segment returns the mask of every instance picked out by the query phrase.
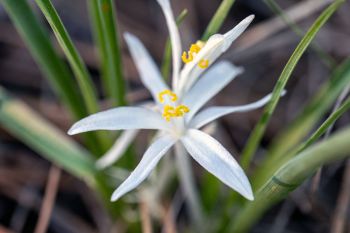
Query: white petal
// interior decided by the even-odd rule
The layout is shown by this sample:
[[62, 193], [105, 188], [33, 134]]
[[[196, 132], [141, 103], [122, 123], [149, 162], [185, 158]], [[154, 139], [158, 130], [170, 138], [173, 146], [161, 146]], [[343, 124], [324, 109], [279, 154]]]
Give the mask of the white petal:
[[87, 117], [81, 120], [74, 124], [68, 132], [69, 135], [72, 135], [84, 132], [98, 130], [114, 130], [137, 129], [160, 129], [167, 130], [169, 127], [168, 123], [162, 118], [160, 114], [153, 111], [149, 109], [140, 107], [119, 107], [94, 114]]
[[178, 92], [182, 93], [187, 91], [196, 81], [200, 75], [205, 69], [199, 68], [197, 64], [198, 64], [200, 60], [205, 59], [209, 60], [209, 66], [213, 64], [219, 56], [227, 50], [238, 36], [242, 34], [252, 21], [254, 18], [254, 14], [246, 18], [224, 35], [218, 34], [214, 35], [210, 37], [205, 45], [197, 55], [192, 62], [186, 64], [180, 75], [179, 89]]
[[253, 20], [255, 16], [254, 15], [250, 15], [244, 19], [236, 26], [228, 32], [224, 34], [225, 39], [225, 43], [222, 49], [225, 51], [230, 47], [233, 41], [234, 41], [243, 33]]
[[121, 196], [135, 188], [143, 181], [145, 180], [166, 152], [172, 147], [177, 140], [169, 136], [165, 136], [160, 138], [151, 144], [143, 156], [140, 162], [135, 169], [130, 175], [114, 192], [112, 196], [111, 201], [115, 201], [121, 197]]
[[125, 33], [124, 36], [130, 51], [132, 57], [135, 63], [140, 75], [142, 83], [148, 88], [156, 102], [158, 100], [158, 93], [164, 90], [169, 88], [164, 81], [159, 70], [154, 61], [142, 43], [138, 38], [133, 35], [129, 33]]
[[173, 88], [176, 89], [177, 83], [179, 78], [179, 74], [181, 62], [181, 42], [179, 33], [173, 13], [170, 5], [170, 1], [168, 0], [157, 0], [162, 9], [163, 12], [165, 16], [170, 36], [172, 46], [173, 66]]
[[102, 169], [112, 165], [114, 163], [122, 156], [131, 143], [135, 138], [139, 130], [129, 130], [122, 132], [122, 133], [118, 138], [114, 144], [107, 153], [104, 154], [96, 163], [96, 167], [100, 169]]
[[261, 107], [268, 103], [270, 101], [272, 94], [270, 94], [255, 102], [245, 105], [240, 106], [220, 107], [210, 107], [202, 111], [198, 114], [190, 121], [189, 126], [192, 128], [199, 128], [210, 122], [211, 122], [225, 115], [237, 112], [245, 112], [253, 110]]
[[218, 178], [224, 183], [230, 187], [238, 192], [246, 198], [250, 200], [254, 199], [250, 183], [243, 170], [232, 156], [220, 143], [210, 136], [198, 130], [190, 129], [187, 133], [181, 140], [189, 153], [197, 162], [207, 170]]
[[186, 114], [186, 121], [189, 122], [190, 120], [203, 105], [214, 96], [221, 90], [238, 75], [243, 72], [243, 68], [237, 67], [226, 61], [224, 61], [216, 64], [207, 71], [193, 87], [184, 97], [182, 101], [183, 104], [189, 107], [190, 112]]

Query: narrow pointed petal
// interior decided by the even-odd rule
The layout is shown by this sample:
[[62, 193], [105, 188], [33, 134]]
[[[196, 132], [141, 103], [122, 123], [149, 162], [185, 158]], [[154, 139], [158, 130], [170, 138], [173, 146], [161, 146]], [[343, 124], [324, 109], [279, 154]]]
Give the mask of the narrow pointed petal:
[[181, 62], [181, 51], [182, 49], [180, 37], [179, 33], [169, 0], [157, 0], [162, 9], [163, 12], [165, 16], [168, 28], [170, 34], [170, 38], [172, 46], [173, 68], [173, 88], [177, 89], [176, 88], [179, 77], [179, 74]]
[[144, 108], [140, 107], [119, 107], [94, 114], [87, 117], [81, 120], [74, 124], [68, 132], [69, 135], [72, 135], [84, 132], [92, 131], [97, 130], [115, 130], [138, 129], [156, 129], [167, 130], [169, 127], [168, 123], [162, 118], [160, 114], [149, 109]]
[[125, 131], [119, 136], [117, 140], [108, 152], [99, 159], [96, 163], [96, 167], [100, 169], [102, 169], [112, 165], [114, 163], [124, 154], [126, 150], [134, 140], [137, 135], [139, 131], [140, 130], [129, 130]]
[[182, 101], [184, 105], [188, 106], [190, 108], [190, 112], [186, 114], [186, 121], [189, 122], [190, 120], [205, 103], [214, 96], [220, 91], [238, 75], [243, 72], [243, 69], [235, 66], [229, 62], [223, 61], [216, 64], [207, 71], [201, 78], [184, 97]]
[[242, 34], [252, 21], [254, 18], [254, 14], [246, 18], [224, 35], [216, 34], [210, 37], [205, 45], [198, 54], [193, 61], [185, 65], [183, 70], [181, 71], [178, 92], [184, 92], [188, 91], [191, 87], [197, 80], [199, 76], [203, 73], [205, 69], [199, 68], [197, 64], [198, 64], [200, 60], [205, 59], [209, 60], [209, 66], [212, 65], [221, 54], [227, 51], [227, 50], [236, 39]]
[[244, 19], [236, 26], [228, 32], [224, 34], [225, 39], [225, 43], [223, 47], [222, 48], [224, 53], [231, 45], [247, 28], [253, 20], [255, 16], [254, 15], [250, 15]]
[[210, 107], [202, 111], [198, 114], [191, 120], [189, 124], [191, 128], [197, 128], [197, 129], [221, 117], [232, 113], [241, 112], [245, 112], [254, 110], [259, 108], [263, 106], [269, 102], [271, 100], [272, 94], [270, 94], [255, 102], [245, 105], [240, 106], [218, 107]]
[[115, 201], [128, 192], [137, 187], [140, 183], [146, 179], [158, 163], [160, 159], [164, 156], [167, 151], [173, 146], [176, 141], [177, 140], [169, 136], [165, 136], [158, 139], [152, 143], [143, 156], [140, 162], [135, 169], [130, 175], [114, 192], [112, 196], [111, 201]]
[[250, 183], [243, 170], [232, 156], [220, 143], [210, 136], [198, 130], [190, 129], [185, 136], [181, 139], [186, 149], [189, 153], [198, 163], [224, 183], [241, 194], [241, 195], [250, 200], [254, 199]]
[[129, 50], [137, 68], [141, 78], [142, 82], [145, 86], [151, 93], [156, 102], [158, 100], [158, 93], [169, 88], [164, 81], [159, 70], [154, 61], [142, 43], [138, 38], [133, 35], [129, 33], [125, 33], [124, 36], [128, 46]]

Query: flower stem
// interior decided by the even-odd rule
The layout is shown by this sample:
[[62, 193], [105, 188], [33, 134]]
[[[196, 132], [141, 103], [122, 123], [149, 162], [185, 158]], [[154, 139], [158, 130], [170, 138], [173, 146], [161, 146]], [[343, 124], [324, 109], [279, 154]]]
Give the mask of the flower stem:
[[199, 199], [198, 193], [195, 187], [193, 176], [189, 159], [184, 148], [182, 144], [178, 143], [175, 146], [175, 152], [177, 167], [179, 174], [180, 183], [187, 202], [189, 206], [190, 215], [193, 221], [199, 229], [203, 219], [202, 210]]

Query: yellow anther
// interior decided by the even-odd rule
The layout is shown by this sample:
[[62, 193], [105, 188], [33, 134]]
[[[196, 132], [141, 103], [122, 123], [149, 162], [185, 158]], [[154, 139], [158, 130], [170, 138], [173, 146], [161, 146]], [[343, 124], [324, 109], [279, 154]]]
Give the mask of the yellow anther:
[[190, 48], [190, 53], [196, 53], [196, 54], [200, 51], [201, 47], [196, 44], [192, 44]]
[[200, 60], [200, 62], [198, 64], [199, 67], [203, 69], [207, 68], [209, 65], [209, 61], [205, 59], [204, 59]]
[[193, 60], [193, 56], [192, 52], [183, 52], [182, 57], [182, 59], [184, 63], [188, 63], [192, 61]]
[[198, 41], [194, 44], [192, 44], [188, 52], [183, 52], [182, 57], [182, 59], [184, 63], [188, 63], [192, 61], [193, 61], [194, 58], [200, 51], [204, 46], [206, 44], [202, 41]]
[[177, 106], [175, 110], [177, 115], [179, 116], [183, 116], [184, 114], [189, 112], [189, 108], [188, 107], [184, 105], [179, 105], [181, 106]]
[[200, 40], [199, 39], [196, 43], [196, 44], [200, 49], [204, 47], [205, 44], [206, 43]]
[[189, 112], [189, 108], [188, 107], [184, 105], [180, 105], [176, 107], [171, 106], [169, 105], [165, 105], [164, 107], [162, 116], [167, 120], [165, 121], [170, 121], [171, 118], [176, 117], [182, 117], [184, 114]]
[[158, 98], [161, 103], [164, 103], [165, 99], [164, 100], [164, 95], [168, 95], [169, 96], [171, 101], [174, 102], [178, 100], [176, 99], [178, 99], [176, 94], [169, 90], [165, 90], [163, 91], [158, 94]]

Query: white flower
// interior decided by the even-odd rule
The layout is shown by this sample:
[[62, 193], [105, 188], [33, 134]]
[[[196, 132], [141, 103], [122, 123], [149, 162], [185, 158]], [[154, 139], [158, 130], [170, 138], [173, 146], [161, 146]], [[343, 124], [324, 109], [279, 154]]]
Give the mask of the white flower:
[[[258, 101], [244, 106], [224, 107], [210, 107], [198, 113], [208, 100], [214, 96], [238, 75], [243, 72], [242, 68], [236, 67], [227, 61], [223, 61], [213, 64], [218, 57], [229, 48], [233, 42], [248, 26], [255, 16], [249, 16], [224, 35], [214, 35], [206, 42], [198, 42], [192, 45], [189, 51], [182, 54], [181, 44], [179, 34], [170, 5], [169, 0], [157, 0], [165, 15], [171, 38], [173, 59], [173, 65], [172, 90], [163, 80], [159, 70], [142, 43], [133, 35], [126, 33], [125, 38], [132, 56], [135, 62], [143, 83], [151, 93], [155, 102], [152, 108], [143, 106], [133, 107], [120, 107], [95, 114], [85, 118], [74, 124], [68, 133], [71, 135], [94, 130], [126, 130], [119, 139], [110, 152], [99, 161], [99, 165], [103, 167], [115, 161], [125, 150], [128, 144], [133, 140], [139, 129], [155, 129], [160, 131], [154, 141], [149, 147], [138, 165], [130, 175], [114, 192], [111, 199], [114, 201], [133, 189], [146, 179], [166, 152], [177, 143], [182, 143], [187, 151], [198, 163], [224, 183], [250, 200], [254, 199], [251, 187], [247, 177], [242, 169], [230, 153], [216, 140], [209, 135], [199, 130], [204, 125], [215, 120], [220, 117], [235, 112], [243, 112], [259, 108], [268, 102], [271, 96], [269, 95]], [[181, 58], [186, 63], [180, 71]], [[212, 67], [204, 73], [205, 69], [210, 66]]]

